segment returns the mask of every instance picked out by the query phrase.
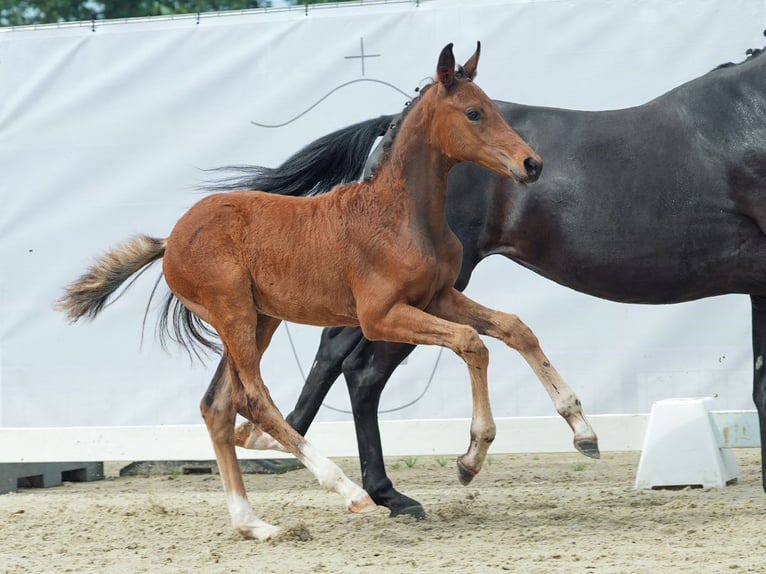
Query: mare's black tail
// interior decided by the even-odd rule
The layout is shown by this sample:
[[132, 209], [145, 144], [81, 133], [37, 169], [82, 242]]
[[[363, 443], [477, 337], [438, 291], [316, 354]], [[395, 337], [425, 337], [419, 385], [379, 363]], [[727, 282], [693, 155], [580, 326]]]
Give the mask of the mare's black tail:
[[204, 191], [221, 192], [239, 190], [259, 190], [283, 195], [300, 196], [317, 195], [328, 191], [338, 184], [359, 180], [373, 144], [377, 138], [384, 135], [395, 116], [381, 116], [375, 119], [368, 120], [349, 126], [322, 137], [307, 145], [276, 168], [244, 165], [225, 166], [210, 171], [217, 172], [226, 172], [233, 174], [223, 179], [203, 185]]

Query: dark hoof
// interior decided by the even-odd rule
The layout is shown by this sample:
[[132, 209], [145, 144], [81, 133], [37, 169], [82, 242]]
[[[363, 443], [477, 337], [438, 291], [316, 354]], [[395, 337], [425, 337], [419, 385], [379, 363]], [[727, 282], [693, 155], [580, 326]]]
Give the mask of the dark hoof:
[[389, 517], [394, 518], [401, 516], [409, 516], [419, 520], [426, 518], [426, 513], [422, 505], [416, 500], [400, 493], [395, 490], [389, 485], [389, 488], [377, 491], [371, 495], [377, 504], [388, 508], [390, 512]]
[[426, 518], [426, 513], [423, 507], [418, 503], [412, 505], [400, 508], [391, 508], [389, 516], [390, 518], [394, 518], [402, 516], [408, 516], [418, 520], [422, 520]]
[[600, 453], [597, 440], [583, 440], [575, 443], [575, 447], [579, 452], [588, 457], [596, 459], [600, 459]]
[[475, 472], [471, 471], [462, 465], [459, 459], [457, 463], [458, 476], [459, 482], [464, 486], [468, 485], [472, 481], [476, 474]]

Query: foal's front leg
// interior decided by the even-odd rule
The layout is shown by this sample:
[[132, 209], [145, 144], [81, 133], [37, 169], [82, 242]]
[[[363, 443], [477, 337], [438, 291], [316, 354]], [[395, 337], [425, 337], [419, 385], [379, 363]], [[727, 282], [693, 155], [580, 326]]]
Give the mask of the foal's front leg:
[[574, 446], [580, 453], [593, 458], [600, 458], [597, 437], [583, 413], [580, 400], [561, 377], [543, 352], [535, 335], [516, 315], [508, 314], [490, 309], [475, 302], [459, 291], [452, 289], [439, 298], [435, 298], [426, 310], [446, 319], [473, 326], [479, 333], [498, 339], [519, 352], [533, 370], [551, 398], [557, 411], [566, 421], [574, 433]]
[[423, 344], [444, 346], [452, 350], [465, 361], [468, 367], [472, 392], [472, 419], [470, 432], [471, 440], [467, 452], [458, 458], [458, 474], [461, 484], [468, 484], [479, 471], [483, 465], [489, 446], [495, 437], [496, 426], [491, 412], [487, 383], [488, 352], [475, 329], [467, 325], [454, 323], [428, 313], [404, 303], [397, 303], [387, 310], [365, 309], [358, 309], [360, 325], [366, 338], [370, 340], [379, 340], [417, 345]]

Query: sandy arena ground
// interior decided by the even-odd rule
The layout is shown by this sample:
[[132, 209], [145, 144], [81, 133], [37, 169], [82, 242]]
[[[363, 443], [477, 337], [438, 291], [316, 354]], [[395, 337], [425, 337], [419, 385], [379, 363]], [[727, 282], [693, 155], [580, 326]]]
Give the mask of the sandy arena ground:
[[[430, 515], [426, 520], [390, 519], [384, 509], [362, 516], [347, 513], [338, 495], [323, 492], [306, 469], [279, 475], [246, 475], [251, 501], [262, 518], [286, 529], [279, 541], [262, 543], [244, 540], [230, 527], [218, 475], [193, 475], [117, 478], [117, 465], [107, 465], [107, 480], [88, 483], [72, 483], [49, 489], [30, 489], [0, 496], [0, 573], [120, 572], [371, 573], [566, 573], [766, 572], [766, 496], [761, 489], [758, 449], [736, 450], [740, 483], [721, 489], [637, 491], [633, 488], [639, 453], [605, 453], [599, 462], [576, 455], [493, 455], [481, 473], [468, 488], [458, 485], [453, 458], [391, 459], [388, 463], [394, 484], [423, 503]], [[357, 460], [340, 460], [341, 467], [354, 479], [359, 475]]]

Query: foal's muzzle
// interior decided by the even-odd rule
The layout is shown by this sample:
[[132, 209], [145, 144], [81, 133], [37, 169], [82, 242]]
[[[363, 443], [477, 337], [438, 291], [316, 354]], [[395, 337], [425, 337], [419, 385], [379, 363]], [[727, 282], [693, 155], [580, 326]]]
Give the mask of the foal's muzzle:
[[542, 171], [543, 165], [542, 161], [530, 156], [524, 160], [523, 164], [526, 174], [525, 183], [532, 183], [537, 181]]

